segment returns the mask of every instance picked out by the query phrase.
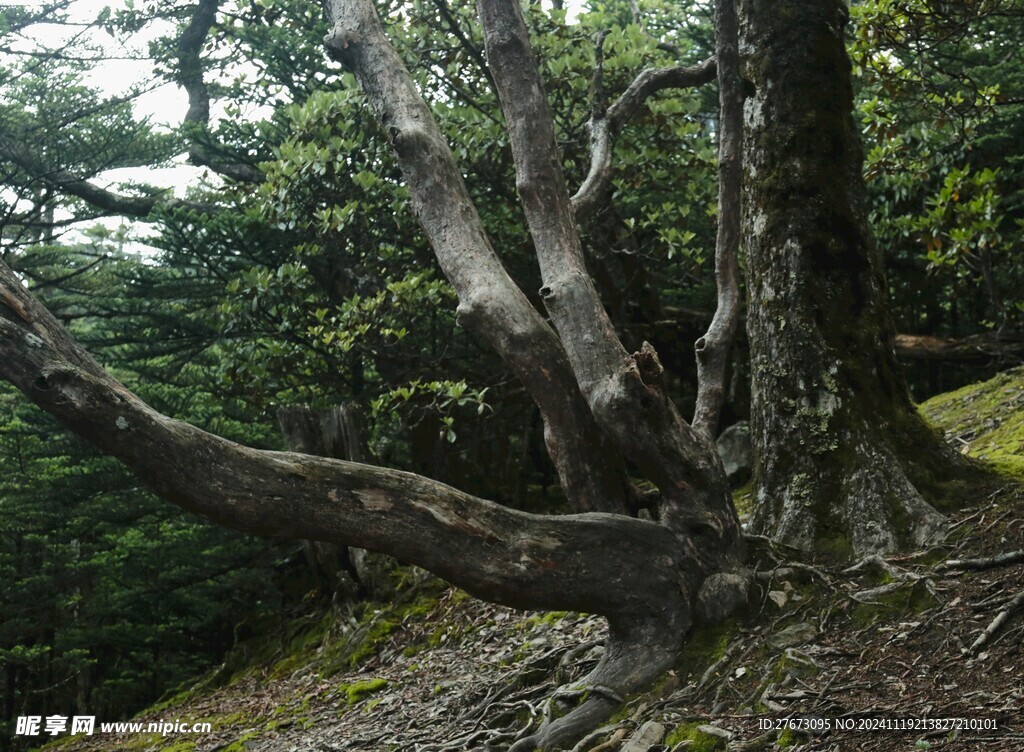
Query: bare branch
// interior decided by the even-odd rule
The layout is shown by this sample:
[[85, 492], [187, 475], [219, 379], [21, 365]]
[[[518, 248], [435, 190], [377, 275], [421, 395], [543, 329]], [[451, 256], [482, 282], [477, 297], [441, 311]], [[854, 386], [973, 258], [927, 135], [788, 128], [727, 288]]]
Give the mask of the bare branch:
[[332, 31], [326, 41], [330, 53], [352, 70], [376, 113], [394, 149], [411, 194], [413, 207], [445, 274], [459, 295], [458, 322], [488, 340], [527, 388], [544, 416], [546, 442], [568, 497], [583, 510], [625, 511], [627, 497], [624, 465], [608, 446], [584, 401], [561, 343], [506, 271], [490, 243], [450, 149], [397, 53], [386, 39], [372, 4], [367, 0], [331, 0]]
[[553, 119], [529, 42], [527, 30], [518, 4], [511, 0], [481, 0], [479, 7], [485, 35], [485, 44], [508, 129], [516, 170], [517, 187], [536, 250], [544, 284], [541, 295], [564, 344], [577, 379], [589, 401], [597, 383], [603, 381], [628, 358], [587, 272], [555, 137]]
[[263, 173], [251, 164], [236, 160], [225, 162], [203, 141], [208, 137], [208, 125], [210, 113], [209, 93], [204, 80], [200, 53], [207, 36], [215, 21], [220, 0], [200, 0], [193, 16], [178, 40], [178, 82], [188, 94], [189, 106], [183, 123], [189, 138], [189, 158], [193, 164], [208, 167], [221, 175], [240, 182], [259, 183], [263, 182]]
[[8, 160], [44, 184], [81, 199], [104, 212], [145, 219], [158, 207], [178, 207], [189, 208], [208, 213], [218, 210], [214, 205], [177, 199], [164, 193], [148, 196], [135, 196], [118, 193], [98, 186], [91, 182], [66, 170], [41, 163], [29, 147], [14, 142], [4, 134], [0, 134], [0, 157]]
[[712, 442], [687, 426], [663, 388], [663, 368], [653, 347], [646, 342], [639, 352], [629, 355], [624, 349], [601, 302], [584, 263], [574, 212], [566, 188], [551, 115], [517, 0], [480, 0], [480, 14], [484, 29], [486, 47], [509, 131], [517, 178], [517, 186], [538, 257], [543, 283], [541, 295], [561, 338], [580, 387], [596, 419], [632, 463], [661, 491], [661, 520], [684, 539], [701, 533], [703, 544], [692, 551], [695, 557], [732, 550], [739, 535], [738, 523], [725, 487], [724, 472]]
[[716, 74], [715, 58], [710, 58], [696, 66], [683, 67], [654, 68], [643, 70], [603, 116], [593, 116], [590, 123], [591, 163], [588, 175], [571, 200], [578, 219], [588, 216], [602, 203], [612, 176], [612, 164], [615, 141], [623, 125], [637, 114], [647, 98], [665, 89], [696, 87], [712, 81]]
[[715, 258], [717, 307], [707, 333], [695, 343], [698, 371], [698, 393], [693, 424], [696, 430], [711, 438], [716, 435], [726, 392], [726, 369], [740, 319], [739, 256], [742, 171], [742, 122], [743, 94], [739, 68], [738, 25], [734, 0], [718, 0], [716, 11], [716, 52], [720, 102], [718, 223]]

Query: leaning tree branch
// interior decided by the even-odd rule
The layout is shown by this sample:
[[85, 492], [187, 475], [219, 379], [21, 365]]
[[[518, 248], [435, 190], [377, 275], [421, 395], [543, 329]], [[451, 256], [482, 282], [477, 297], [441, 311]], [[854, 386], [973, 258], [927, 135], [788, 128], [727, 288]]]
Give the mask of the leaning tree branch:
[[902, 360], [929, 361], [985, 362], [997, 359], [1024, 359], [1024, 335], [1008, 336], [990, 332], [959, 338], [948, 338], [924, 335], [897, 334], [895, 342], [897, 357]]
[[178, 39], [178, 61], [177, 82], [187, 91], [189, 106], [183, 121], [183, 126], [189, 139], [189, 159], [194, 164], [206, 167], [223, 176], [242, 183], [263, 183], [263, 173], [253, 165], [237, 160], [224, 162], [206, 142], [209, 137], [210, 100], [209, 91], [205, 83], [201, 54], [202, 48], [214, 23], [221, 0], [200, 0], [190, 21]]
[[567, 608], [593, 612], [631, 622], [634, 610], [650, 615], [661, 610], [656, 599], [645, 598], [651, 577], [667, 580], [653, 590], [671, 599], [680, 589], [671, 565], [679, 560], [678, 546], [660, 525], [619, 515], [586, 514], [556, 517], [523, 513], [483, 500], [425, 477], [380, 467], [294, 453], [250, 449], [156, 412], [107, 373], [24, 287], [7, 265], [0, 261], [0, 376], [77, 434], [128, 465], [153, 489], [173, 503], [219, 524], [255, 534], [338, 542], [385, 552], [428, 569], [480, 597], [523, 608]]
[[413, 210], [430, 241], [444, 273], [458, 294], [457, 322], [487, 340], [527, 388], [544, 417], [546, 443], [569, 499], [582, 511], [626, 511], [626, 473], [621, 459], [613, 454], [582, 397], [562, 344], [506, 271], [491, 244], [452, 153], [402, 61], [386, 37], [370, 0], [331, 0], [330, 9], [333, 28], [325, 41], [330, 54], [353, 71], [390, 141], [411, 194]]
[[729, 357], [739, 324], [740, 302], [739, 275], [739, 253], [741, 222], [742, 148], [742, 121], [743, 97], [738, 46], [738, 24], [734, 0], [718, 0], [716, 7], [716, 52], [720, 102], [718, 220], [715, 257], [717, 304], [714, 316], [706, 333], [695, 344], [698, 378], [698, 390], [693, 425], [695, 430], [711, 438], [715, 437], [726, 395], [726, 374]]
[[[479, 7], [486, 47], [509, 133], [516, 168], [517, 186], [537, 255], [543, 282], [541, 296], [564, 345], [578, 383], [596, 419], [622, 451], [661, 492], [661, 520], [687, 542], [695, 556], [709, 556], [720, 565], [723, 552], [732, 550], [738, 541], [739, 529], [714, 445], [687, 425], [666, 393], [662, 379], [663, 368], [653, 347], [646, 343], [637, 354], [628, 355], [614, 329], [585, 266], [576, 220], [564, 178], [551, 114], [519, 5], [515, 0], [480, 0]], [[692, 544], [695, 534], [702, 539], [700, 546]]]
[[600, 117], [596, 111], [589, 124], [590, 136], [591, 163], [587, 176], [572, 199], [573, 208], [580, 219], [589, 215], [601, 205], [611, 180], [614, 146], [618, 135], [624, 125], [636, 116], [647, 99], [657, 93], [667, 89], [696, 87], [714, 80], [716, 73], [715, 57], [694, 66], [688, 67], [679, 66], [663, 68], [652, 68], [642, 71], [610, 108]]
[[[700, 573], [675, 536], [664, 526], [620, 515], [584, 514], [556, 517], [518, 512], [411, 473], [320, 457], [247, 448], [156, 412], [105, 372], [40, 303], [31, 297], [8, 266], [0, 262], [0, 376], [77, 434], [126, 464], [154, 491], [183, 508], [225, 526], [252, 533], [353, 545], [378, 551], [424, 567], [481, 598], [520, 608], [584, 610], [608, 617], [611, 637], [602, 660], [582, 686], [609, 688], [620, 695], [640, 689], [673, 664], [690, 623], [691, 588]], [[570, 715], [584, 725], [611, 713], [617, 703], [600, 691]]]
[[146, 218], [158, 208], [186, 208], [208, 213], [216, 211], [217, 207], [211, 204], [178, 199], [164, 191], [154, 195], [136, 196], [120, 193], [99, 187], [94, 183], [65, 169], [42, 163], [31, 147], [17, 143], [4, 134], [0, 134], [0, 158], [8, 160], [36, 180], [65, 194], [73, 196], [104, 212], [142, 219]]

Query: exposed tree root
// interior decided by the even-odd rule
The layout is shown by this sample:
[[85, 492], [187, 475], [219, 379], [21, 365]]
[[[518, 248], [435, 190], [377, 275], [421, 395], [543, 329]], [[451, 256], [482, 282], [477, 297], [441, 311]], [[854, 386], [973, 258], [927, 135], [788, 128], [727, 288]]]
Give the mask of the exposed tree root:
[[[638, 625], [621, 633], [614, 625], [604, 655], [596, 668], [584, 678], [553, 693], [545, 709], [543, 723], [535, 733], [518, 741], [511, 747], [510, 752], [531, 752], [550, 749], [573, 743], [611, 717], [631, 694], [648, 689], [653, 682], [677, 662], [683, 643], [682, 638], [689, 626], [689, 615], [680, 613], [666, 622]], [[556, 714], [565, 710], [562, 706], [567, 698], [580, 702], [561, 717]]]
[[1024, 591], [1020, 591], [990, 623], [970, 647], [965, 650], [966, 653], [975, 654], [988, 644], [994, 635], [1000, 630], [1019, 612], [1024, 609]]
[[991, 557], [968, 559], [951, 559], [937, 565], [936, 570], [941, 571], [957, 570], [962, 571], [983, 571], [1024, 562], [1024, 549], [1001, 554]]

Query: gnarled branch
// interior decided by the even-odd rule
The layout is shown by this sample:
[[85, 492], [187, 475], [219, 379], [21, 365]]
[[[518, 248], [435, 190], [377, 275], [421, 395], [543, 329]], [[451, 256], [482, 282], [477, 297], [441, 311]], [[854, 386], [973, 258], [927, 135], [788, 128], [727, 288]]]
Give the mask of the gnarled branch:
[[646, 100], [658, 92], [667, 89], [696, 87], [714, 80], [716, 73], [715, 57], [709, 59], [695, 66], [687, 67], [679, 66], [663, 68], [652, 68], [642, 71], [610, 108], [600, 117], [592, 117], [590, 123], [591, 164], [586, 178], [571, 200], [578, 219], [587, 216], [599, 206], [611, 180], [614, 147], [615, 141], [622, 127], [637, 114]]
[[[385, 553], [426, 568], [479, 597], [519, 608], [583, 610], [607, 616], [612, 636], [601, 662], [585, 683], [610, 688], [621, 695], [640, 689], [673, 663], [690, 622], [691, 589], [700, 576], [695, 562], [666, 527], [624, 516], [593, 513], [556, 517], [518, 512], [411, 473], [296, 453], [263, 451], [244, 447], [158, 413], [106, 373], [27, 292], [10, 269], [0, 261], [0, 376], [73, 431], [131, 467], [155, 492], [186, 509], [226, 526], [252, 533], [354, 545]], [[548, 739], [564, 738], [615, 707], [602, 693], [548, 728]]]
[[503, 267], [490, 242], [447, 143], [399, 57], [386, 38], [373, 5], [367, 0], [333, 0], [330, 5], [333, 28], [326, 41], [329, 52], [354, 72], [391, 142], [411, 194], [413, 209], [430, 242], [445, 274], [459, 295], [458, 322], [487, 340], [524, 384], [543, 413], [546, 443], [569, 499], [584, 511], [625, 511], [627, 494], [623, 462], [608, 446], [581, 395], [562, 344]]
[[661, 364], [654, 349], [646, 342], [638, 353], [628, 354], [617, 336], [585, 266], [576, 221], [561, 166], [551, 115], [520, 8], [516, 0], [480, 0], [479, 6], [487, 51], [508, 129], [516, 168], [517, 186], [539, 262], [544, 284], [540, 292], [566, 350], [579, 385], [596, 419], [620, 449], [662, 493], [661, 520], [688, 542], [698, 533], [703, 544], [690, 550], [695, 557], [709, 556], [720, 565], [722, 551], [732, 550], [738, 537], [738, 522], [724, 486], [724, 473], [711, 441], [695, 432], [685, 423], [663, 388]]
[[238, 160], [226, 161], [218, 157], [205, 141], [209, 134], [208, 124], [210, 113], [209, 92], [204, 80], [202, 63], [200, 55], [203, 45], [214, 23], [221, 0], [200, 0], [190, 21], [178, 39], [178, 64], [177, 79], [188, 95], [189, 107], [183, 120], [183, 125], [189, 140], [189, 159], [194, 164], [207, 167], [221, 175], [239, 182], [252, 183], [263, 183], [263, 173], [252, 165]]

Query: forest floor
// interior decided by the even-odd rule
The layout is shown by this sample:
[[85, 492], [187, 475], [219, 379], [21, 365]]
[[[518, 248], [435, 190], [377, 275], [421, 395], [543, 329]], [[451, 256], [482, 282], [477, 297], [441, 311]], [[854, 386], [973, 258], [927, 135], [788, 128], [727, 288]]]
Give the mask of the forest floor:
[[[1010, 481], [979, 490], [971, 506], [951, 515], [951, 534], [941, 546], [839, 568], [760, 541], [752, 541], [758, 576], [757, 599], [744, 618], [694, 631], [680, 665], [646, 694], [631, 699], [617, 716], [574, 747], [575, 752], [632, 752], [762, 750], [888, 752], [919, 750], [1021, 752], [1024, 740], [1024, 487]], [[282, 625], [275, 639], [238, 647], [222, 668], [190, 690], [138, 716], [141, 721], [211, 722], [211, 733], [192, 735], [133, 734], [65, 737], [46, 749], [242, 752], [503, 750], [560, 707], [547, 701], [557, 686], [581, 677], [599, 659], [605, 627], [601, 618], [573, 613], [528, 614], [477, 601], [425, 574], [413, 571], [393, 603], [365, 607], [360, 614], [310, 616]], [[1000, 469], [1020, 476], [1024, 425], [1024, 368], [980, 385], [942, 396], [921, 407], [954, 445], [996, 461]]]

